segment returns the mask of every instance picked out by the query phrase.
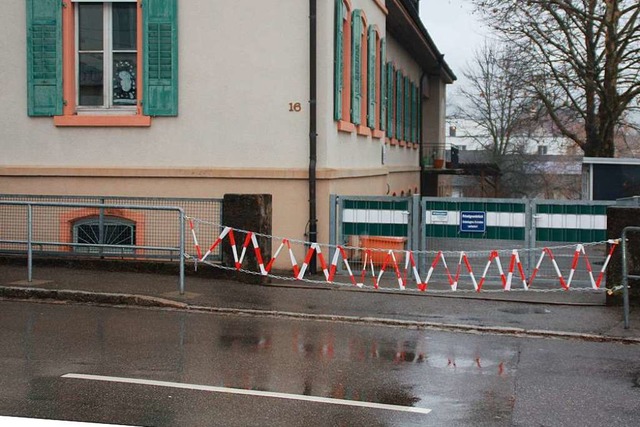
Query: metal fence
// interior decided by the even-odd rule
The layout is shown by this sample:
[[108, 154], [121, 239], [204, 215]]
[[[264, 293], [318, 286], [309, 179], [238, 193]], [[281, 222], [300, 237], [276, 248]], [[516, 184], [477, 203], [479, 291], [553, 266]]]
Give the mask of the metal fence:
[[[540, 262], [544, 247], [553, 247], [552, 253], [560, 271], [566, 275], [571, 269], [577, 245], [583, 243], [602, 242], [606, 240], [606, 207], [616, 202], [563, 201], [512, 199], [409, 197], [405, 198], [332, 196], [331, 243], [340, 245], [414, 251], [418, 269], [423, 277], [432, 264], [437, 253], [441, 250], [453, 275], [460, 260], [460, 253], [464, 251], [476, 276], [482, 275], [492, 251], [498, 251], [504, 272], [508, 269], [513, 249], [517, 251], [527, 279], [536, 270], [536, 285], [555, 286], [559, 280], [556, 268], [547, 253]], [[597, 272], [606, 255], [607, 244], [588, 245], [585, 250], [593, 270]], [[572, 277], [572, 285], [588, 286], [592, 283], [582, 254], [579, 264]], [[487, 272], [487, 282], [501, 283], [499, 270], [494, 263]], [[351, 249], [349, 255], [356, 269], [362, 266], [362, 250]], [[433, 272], [433, 280], [447, 283], [447, 273], [440, 261], [440, 267]], [[403, 256], [399, 251], [396, 256], [401, 260]], [[466, 267], [461, 276], [466, 276]], [[380, 254], [377, 262], [384, 256]]]
[[[21, 203], [30, 203], [32, 207], [31, 228], [33, 235], [33, 250], [36, 255], [43, 256], [72, 257], [102, 257], [128, 259], [163, 260], [178, 260], [179, 254], [175, 251], [159, 250], [158, 247], [177, 247], [181, 230], [176, 227], [175, 213], [150, 208], [160, 206], [172, 206], [181, 208], [186, 216], [202, 219], [207, 224], [220, 224], [222, 199], [164, 198], [118, 197], [10, 195], [0, 195], [0, 202], [17, 202], [0, 204], [0, 254], [24, 254], [27, 249], [28, 226], [27, 221], [27, 205]], [[222, 254], [218, 251], [212, 255], [212, 260], [220, 260]], [[118, 207], [124, 205], [138, 207], [125, 209]], [[211, 232], [205, 234], [216, 235], [212, 225]], [[188, 225], [184, 225], [182, 232], [188, 231]]]
[[[85, 255], [98, 255], [105, 258], [113, 256], [122, 257], [135, 257], [152, 253], [163, 252], [170, 253], [179, 263], [179, 291], [184, 294], [185, 252], [185, 216], [182, 208], [169, 206], [147, 206], [104, 204], [42, 202], [19, 201], [0, 201], [0, 209], [12, 211], [14, 219], [19, 218], [19, 212], [24, 215], [21, 222], [25, 226], [26, 240], [1, 240], [2, 245], [26, 245], [28, 281], [32, 282], [33, 260], [34, 253], [54, 253], [58, 254], [67, 252]], [[61, 221], [57, 239], [53, 231], [43, 227], [33, 219], [43, 214], [49, 214], [52, 209], [67, 211], [65, 215], [100, 211], [99, 228], [109, 230], [103, 213], [117, 213], [121, 216], [136, 216], [140, 221], [144, 215], [148, 217], [154, 216], [173, 217], [173, 227], [168, 232], [177, 231], [177, 246], [166, 243], [147, 244], [140, 239], [141, 230], [136, 230], [136, 224], [129, 228], [123, 226], [115, 233], [122, 235], [127, 234], [127, 238], [114, 242], [89, 242], [72, 236], [62, 229], [66, 227], [65, 220]], [[4, 223], [2, 228], [11, 228]], [[77, 231], [78, 236], [83, 233]]]

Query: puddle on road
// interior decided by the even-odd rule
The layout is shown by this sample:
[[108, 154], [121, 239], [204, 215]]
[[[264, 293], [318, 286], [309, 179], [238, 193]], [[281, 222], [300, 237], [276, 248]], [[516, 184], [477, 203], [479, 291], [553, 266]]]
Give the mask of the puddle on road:
[[[509, 389], [517, 353], [516, 349], [508, 345], [503, 347], [484, 343], [483, 337], [467, 336], [459, 338], [455, 335], [440, 334], [435, 337], [423, 331], [403, 331], [391, 329], [380, 336], [377, 332], [367, 334], [349, 333], [358, 329], [344, 328], [286, 327], [279, 330], [264, 328], [258, 323], [245, 328], [223, 328], [218, 333], [216, 350], [223, 353], [215, 357], [235, 361], [231, 364], [216, 364], [223, 372], [216, 372], [218, 384], [226, 387], [266, 391], [292, 393], [403, 406], [425, 405], [425, 399], [431, 404], [443, 401], [450, 403], [454, 400], [440, 396], [441, 392], [455, 385], [478, 390], [478, 397], [485, 393], [503, 395], [502, 387]], [[267, 363], [268, 369], [250, 358], [256, 356]], [[497, 412], [489, 397], [487, 405]], [[509, 399], [509, 391], [504, 391], [504, 398]], [[441, 336], [453, 337], [442, 342]]]

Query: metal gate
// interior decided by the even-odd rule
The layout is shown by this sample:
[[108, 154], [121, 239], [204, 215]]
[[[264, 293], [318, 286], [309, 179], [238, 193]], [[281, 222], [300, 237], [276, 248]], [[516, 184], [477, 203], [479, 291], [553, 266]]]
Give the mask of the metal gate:
[[[374, 248], [414, 251], [417, 265], [422, 277], [435, 263], [440, 251], [443, 257], [437, 259], [440, 266], [433, 271], [433, 278], [444, 283], [462, 261], [462, 251], [467, 256], [470, 266], [477, 276], [483, 273], [492, 254], [497, 254], [505, 271], [515, 249], [527, 278], [536, 270], [537, 283], [546, 284], [558, 282], [558, 270], [566, 273], [571, 269], [578, 244], [585, 244], [587, 257], [595, 261], [590, 265], [595, 271], [604, 259], [606, 252], [606, 207], [616, 202], [528, 200], [524, 199], [436, 198], [415, 196], [406, 198], [335, 196], [331, 198], [331, 244], [348, 246], [348, 254], [355, 267], [362, 266], [365, 249]], [[573, 276], [573, 284], [586, 287], [591, 282], [586, 268], [579, 268]], [[487, 272], [487, 281], [495, 281], [500, 275], [499, 269], [492, 266]], [[556, 266], [545, 257], [553, 256]], [[399, 262], [403, 255], [398, 252]], [[550, 248], [547, 253], [541, 248]], [[382, 262], [379, 256], [375, 262]]]
[[[418, 248], [419, 237], [416, 223], [419, 219], [419, 198], [415, 197], [401, 198], [395, 197], [341, 196], [331, 195], [331, 228], [330, 241], [332, 245], [344, 246], [354, 269], [362, 268], [367, 249], [414, 250]], [[384, 253], [379, 251], [372, 251], [370, 255], [375, 265], [379, 266], [383, 263]], [[398, 256], [402, 256], [398, 251]]]

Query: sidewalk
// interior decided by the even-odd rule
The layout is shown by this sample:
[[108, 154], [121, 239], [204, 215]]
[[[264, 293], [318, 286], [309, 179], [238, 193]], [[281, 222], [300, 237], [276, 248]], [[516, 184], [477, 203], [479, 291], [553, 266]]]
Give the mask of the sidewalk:
[[73, 268], [58, 266], [41, 266], [36, 262], [33, 272], [33, 281], [28, 283], [26, 265], [0, 263], [0, 299], [50, 299], [101, 304], [155, 306], [199, 312], [238, 313], [296, 318], [317, 319], [451, 330], [582, 339], [640, 344], [640, 309], [631, 307], [630, 329], [624, 329], [622, 307], [605, 307], [603, 293], [580, 292], [572, 291], [557, 293], [520, 292], [490, 293], [438, 293], [407, 291], [360, 290], [354, 287], [279, 281], [266, 285], [254, 285], [213, 278], [203, 270], [213, 268], [202, 264], [200, 272], [188, 274], [185, 281], [185, 295], [179, 295], [177, 274], [142, 273]]

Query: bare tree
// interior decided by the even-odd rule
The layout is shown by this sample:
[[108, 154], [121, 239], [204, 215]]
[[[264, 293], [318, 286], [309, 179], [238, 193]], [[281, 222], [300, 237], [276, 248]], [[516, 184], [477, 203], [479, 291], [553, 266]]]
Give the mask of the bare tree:
[[498, 31], [529, 67], [526, 79], [533, 94], [542, 101], [548, 115], [563, 134], [574, 141], [588, 157], [613, 157], [615, 152], [615, 136], [621, 127], [633, 125], [629, 120], [640, 108], [640, 2], [636, 0], [471, 0], [477, 12], [485, 16], [489, 25]]
[[522, 138], [531, 130], [532, 118], [537, 109], [535, 98], [531, 97], [521, 78], [524, 66], [513, 52], [499, 45], [490, 45], [486, 43], [475, 53], [469, 66], [462, 73], [468, 81], [468, 86], [461, 88], [460, 93], [465, 101], [465, 107], [460, 109], [455, 113], [457, 117], [472, 122], [480, 131], [480, 135], [475, 141], [492, 154], [494, 161], [498, 162], [501, 157], [522, 151], [526, 138]]
[[525, 83], [521, 78], [525, 66], [512, 51], [500, 45], [486, 44], [477, 51], [468, 67], [462, 72], [469, 84], [459, 90], [465, 102], [463, 107], [456, 110], [455, 117], [473, 125], [474, 131], [469, 137], [477, 144], [483, 148], [479, 154], [482, 161], [497, 169], [500, 173], [484, 173], [479, 175], [480, 183], [479, 188], [487, 195], [486, 188], [490, 188], [490, 195], [506, 197], [520, 197], [536, 191], [531, 182], [526, 176], [527, 170], [532, 167], [524, 165], [533, 156], [526, 156], [528, 147], [537, 138], [539, 104], [536, 98], [531, 96]]

